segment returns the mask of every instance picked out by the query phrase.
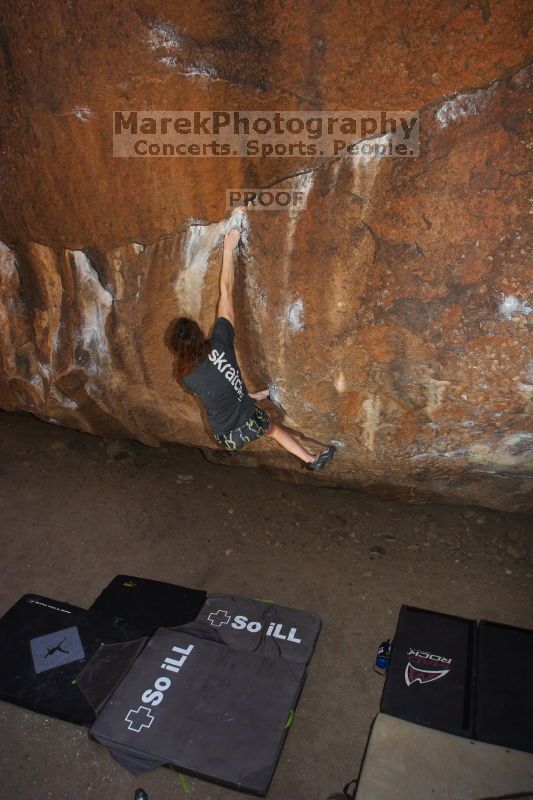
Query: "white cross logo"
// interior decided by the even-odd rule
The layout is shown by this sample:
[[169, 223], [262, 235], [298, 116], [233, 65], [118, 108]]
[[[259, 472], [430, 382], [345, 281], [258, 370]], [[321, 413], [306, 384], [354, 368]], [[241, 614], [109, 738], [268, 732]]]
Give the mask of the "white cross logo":
[[211, 612], [208, 617], [208, 620], [212, 626], [219, 627], [223, 625], [228, 624], [231, 620], [231, 616], [224, 610], [220, 609], [215, 612]]
[[136, 732], [140, 732], [144, 728], [149, 728], [154, 720], [154, 716], [147, 707], [141, 706], [136, 711], [130, 710], [125, 718], [128, 723], [129, 730]]

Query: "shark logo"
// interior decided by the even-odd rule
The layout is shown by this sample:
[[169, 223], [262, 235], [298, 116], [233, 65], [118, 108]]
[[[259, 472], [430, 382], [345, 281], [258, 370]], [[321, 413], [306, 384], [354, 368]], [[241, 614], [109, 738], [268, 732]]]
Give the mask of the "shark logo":
[[37, 637], [30, 641], [30, 647], [34, 668], [37, 674], [53, 669], [66, 666], [67, 664], [85, 659], [85, 653], [77, 626], [73, 626]]
[[415, 683], [419, 683], [420, 684], [432, 682], [442, 678], [451, 671], [449, 669], [441, 670], [436, 670], [420, 669], [414, 666], [408, 661], [405, 671], [405, 680], [408, 687]]
[[66, 640], [66, 636], [60, 643], [51, 648], [47, 648], [47, 652], [45, 658], [55, 655], [58, 652], [69, 655], [69, 651], [62, 648], [62, 646]]

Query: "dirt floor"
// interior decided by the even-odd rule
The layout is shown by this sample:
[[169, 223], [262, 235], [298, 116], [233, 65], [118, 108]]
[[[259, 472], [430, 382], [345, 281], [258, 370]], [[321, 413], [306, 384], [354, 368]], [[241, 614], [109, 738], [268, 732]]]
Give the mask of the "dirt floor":
[[[320, 613], [323, 626], [306, 684], [268, 796], [270, 800], [324, 800], [358, 772], [371, 722], [377, 712], [383, 680], [371, 670], [380, 640], [392, 636], [401, 603], [531, 627], [533, 606], [533, 528], [530, 517], [497, 513], [478, 508], [405, 505], [342, 490], [320, 489], [277, 482], [261, 471], [209, 464], [197, 450], [178, 447], [153, 449], [134, 443], [117, 443], [43, 424], [29, 416], [0, 414], [0, 532], [2, 571], [0, 614], [27, 591], [86, 607], [116, 573], [126, 573], [217, 591], [272, 599], [280, 603]], [[162, 768], [136, 779], [115, 763], [102, 746], [88, 740], [86, 730], [0, 702], [0, 780], [3, 796], [12, 800], [86, 800], [133, 800], [135, 787], [144, 786], [150, 800], [172, 800], [187, 796], [175, 772]], [[243, 795], [190, 778], [190, 800], [226, 800]]]

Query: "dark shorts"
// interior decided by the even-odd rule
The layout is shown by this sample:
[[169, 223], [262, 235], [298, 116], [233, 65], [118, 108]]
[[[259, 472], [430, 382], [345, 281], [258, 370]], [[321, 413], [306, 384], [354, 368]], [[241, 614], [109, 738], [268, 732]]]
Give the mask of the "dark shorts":
[[217, 443], [226, 449], [234, 451], [239, 449], [263, 436], [267, 433], [270, 423], [268, 415], [260, 408], [256, 408], [254, 414], [240, 427], [227, 433], [221, 434], [213, 434]]

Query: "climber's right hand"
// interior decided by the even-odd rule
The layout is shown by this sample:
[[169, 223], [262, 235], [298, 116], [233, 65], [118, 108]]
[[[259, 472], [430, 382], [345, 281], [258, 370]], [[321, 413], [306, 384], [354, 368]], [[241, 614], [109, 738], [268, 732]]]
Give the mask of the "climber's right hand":
[[240, 230], [236, 228], [232, 228], [226, 232], [224, 239], [224, 247], [232, 251], [236, 248], [239, 242], [241, 234]]

